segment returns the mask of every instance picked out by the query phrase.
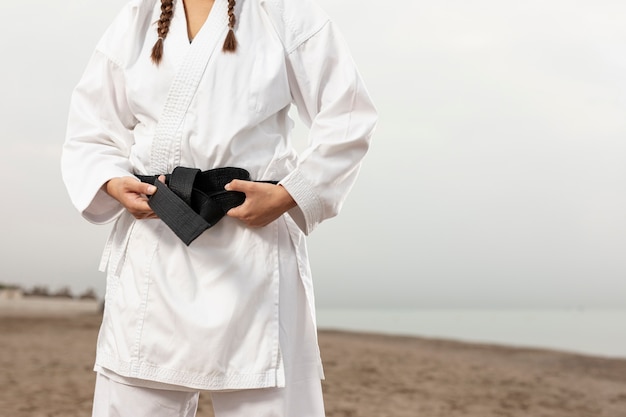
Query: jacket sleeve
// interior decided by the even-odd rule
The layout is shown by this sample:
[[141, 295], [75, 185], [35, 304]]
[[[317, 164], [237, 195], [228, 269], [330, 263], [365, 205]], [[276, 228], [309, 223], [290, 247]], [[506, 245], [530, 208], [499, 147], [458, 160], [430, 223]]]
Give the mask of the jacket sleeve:
[[371, 137], [377, 121], [377, 113], [343, 39], [333, 23], [328, 20], [307, 38], [287, 49], [288, 76], [293, 99], [300, 117], [309, 128], [308, 146], [302, 154], [297, 167], [280, 182], [297, 202], [297, 207], [288, 212], [304, 233], [308, 234], [322, 221], [337, 215], [358, 174], [361, 162], [369, 147]]
[[62, 176], [73, 204], [86, 219], [97, 224], [106, 223], [115, 219], [124, 208], [103, 190], [103, 185], [112, 178], [132, 175], [129, 159], [130, 150], [133, 143], [132, 129], [136, 123], [129, 108], [125, 93], [123, 70], [103, 53], [96, 49], [81, 79], [72, 94], [65, 142], [63, 148], [61, 163]]

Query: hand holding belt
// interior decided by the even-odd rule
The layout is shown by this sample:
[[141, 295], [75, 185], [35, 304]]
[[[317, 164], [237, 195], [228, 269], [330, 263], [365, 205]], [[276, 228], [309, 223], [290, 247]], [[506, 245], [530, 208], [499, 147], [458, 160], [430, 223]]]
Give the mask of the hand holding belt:
[[[241, 192], [224, 190], [224, 186], [235, 179], [251, 181], [249, 171], [241, 168], [227, 167], [202, 171], [198, 169], [182, 167], [176, 167], [171, 174], [166, 175], [165, 184], [158, 180], [158, 175], [150, 176], [136, 175], [141, 181], [155, 185], [158, 189], [149, 199], [148, 204], [159, 217], [187, 246], [207, 229], [215, 225], [231, 208], [241, 205], [245, 200], [245, 194]], [[276, 181], [262, 181], [275, 184]]]

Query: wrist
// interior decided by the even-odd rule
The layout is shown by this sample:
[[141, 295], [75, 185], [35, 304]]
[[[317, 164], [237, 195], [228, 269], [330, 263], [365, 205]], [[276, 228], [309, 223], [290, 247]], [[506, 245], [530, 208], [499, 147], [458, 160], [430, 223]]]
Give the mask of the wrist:
[[114, 198], [117, 193], [116, 194], [117, 185], [121, 177], [114, 177], [105, 182], [103, 186], [103, 190], [110, 196]]
[[281, 200], [280, 198], [281, 207], [285, 210], [283, 211], [287, 211], [297, 206], [296, 202], [286, 189], [281, 185], [279, 183], [278, 187], [279, 185], [281, 192]]

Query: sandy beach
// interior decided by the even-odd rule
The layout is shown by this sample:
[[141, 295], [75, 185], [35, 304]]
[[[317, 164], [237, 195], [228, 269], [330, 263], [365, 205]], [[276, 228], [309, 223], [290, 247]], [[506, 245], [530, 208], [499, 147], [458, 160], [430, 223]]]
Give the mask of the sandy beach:
[[[329, 331], [320, 331], [320, 344], [327, 378], [323, 384], [328, 417], [620, 417], [626, 417], [626, 360], [609, 359], [543, 350], [521, 349], [418, 338]], [[89, 416], [95, 375], [92, 371], [96, 336], [100, 319], [96, 303], [71, 304], [63, 308], [44, 302], [37, 307], [19, 308], [5, 300], [0, 301], [0, 417], [68, 417]], [[203, 394], [198, 413], [199, 417], [213, 416], [209, 394]]]

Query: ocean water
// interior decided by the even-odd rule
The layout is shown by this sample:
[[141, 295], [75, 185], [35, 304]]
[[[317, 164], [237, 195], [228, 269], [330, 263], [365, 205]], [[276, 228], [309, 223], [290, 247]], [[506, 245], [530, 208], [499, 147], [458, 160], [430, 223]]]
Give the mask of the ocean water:
[[330, 329], [414, 336], [482, 343], [490, 343], [518, 347], [544, 348], [590, 355], [626, 359], [626, 310], [415, 310], [319, 309], [317, 313], [318, 327], [322, 329]]

